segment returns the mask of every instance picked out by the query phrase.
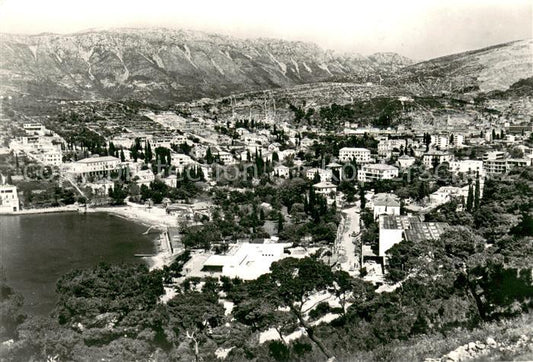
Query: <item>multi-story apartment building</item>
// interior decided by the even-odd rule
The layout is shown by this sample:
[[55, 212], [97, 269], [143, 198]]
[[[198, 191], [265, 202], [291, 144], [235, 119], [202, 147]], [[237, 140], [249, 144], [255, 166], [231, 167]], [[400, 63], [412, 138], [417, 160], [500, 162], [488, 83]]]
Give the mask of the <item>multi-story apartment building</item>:
[[484, 172], [483, 161], [479, 160], [461, 160], [459, 161], [453, 161], [449, 162], [449, 168], [450, 172], [457, 174], [457, 173], [472, 174], [478, 174], [482, 175]]
[[60, 148], [52, 148], [47, 150], [42, 150], [39, 152], [33, 153], [30, 155], [34, 156], [37, 161], [45, 165], [54, 166], [61, 166], [63, 156], [62, 152]]
[[423, 163], [426, 167], [432, 167], [439, 164], [446, 162], [448, 163], [452, 161], [453, 159], [453, 155], [449, 153], [441, 151], [431, 151], [423, 155], [422, 159]]
[[332, 170], [328, 169], [312, 168], [306, 171], [306, 178], [310, 180], [313, 180], [317, 172], [320, 178], [320, 181], [324, 182], [326, 181], [328, 182], [332, 180], [333, 175]]
[[444, 150], [448, 148], [450, 143], [449, 140], [449, 136], [447, 135], [432, 135], [431, 138], [431, 144], [432, 144], [442, 150]]
[[378, 156], [383, 157], [391, 157], [393, 151], [396, 149], [399, 151], [403, 146], [404, 150], [407, 146], [407, 140], [405, 139], [383, 139], [379, 141], [378, 146]]
[[390, 165], [382, 164], [368, 164], [362, 166], [358, 173], [358, 180], [362, 182], [370, 182], [378, 180], [384, 180], [391, 179], [395, 178], [399, 176], [399, 172], [398, 168]]
[[24, 131], [29, 135], [45, 135], [47, 131], [46, 127], [39, 123], [27, 123], [23, 124]]
[[109, 175], [113, 172], [118, 172], [123, 168], [120, 159], [111, 156], [97, 157], [99, 156], [82, 159], [69, 165], [68, 173], [74, 176], [80, 176], [84, 177], [93, 176], [105, 176]]
[[355, 160], [356, 162], [361, 164], [363, 163], [367, 163], [371, 162], [371, 153], [369, 149], [363, 148], [358, 148], [346, 147], [339, 150], [339, 160], [343, 162], [347, 162], [351, 160]]

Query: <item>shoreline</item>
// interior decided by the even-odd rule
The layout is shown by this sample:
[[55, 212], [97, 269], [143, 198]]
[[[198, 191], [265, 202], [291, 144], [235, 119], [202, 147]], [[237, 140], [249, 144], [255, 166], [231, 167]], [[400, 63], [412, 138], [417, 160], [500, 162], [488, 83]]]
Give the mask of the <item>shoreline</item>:
[[149, 270], [162, 269], [165, 265], [169, 265], [175, 257], [171, 251], [172, 250], [167, 230], [168, 227], [178, 227], [177, 222], [175, 217], [168, 215], [164, 209], [155, 207], [149, 209], [144, 206], [135, 204], [129, 202], [125, 205], [117, 206], [107, 206], [88, 208], [81, 205], [71, 205], [55, 207], [21, 210], [17, 212], [2, 214], [0, 216], [12, 216], [37, 215], [74, 212], [82, 214], [93, 213], [105, 213], [111, 215], [148, 227], [145, 233], [148, 233], [151, 229], [155, 229], [159, 235], [153, 241], [155, 249], [153, 256], [141, 258], [148, 263]]

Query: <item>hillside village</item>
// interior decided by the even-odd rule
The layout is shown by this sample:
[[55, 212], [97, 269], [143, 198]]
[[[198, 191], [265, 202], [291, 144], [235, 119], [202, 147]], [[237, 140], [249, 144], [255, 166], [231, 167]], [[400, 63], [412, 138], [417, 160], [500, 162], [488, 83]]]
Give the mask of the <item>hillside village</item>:
[[[127, 69], [149, 61], [150, 77], [163, 69], [163, 60], [136, 54], [122, 62], [127, 75], [101, 79], [90, 73], [71, 78], [39, 98], [43, 82], [14, 76], [0, 98], [0, 215], [12, 217], [58, 213], [113, 215], [139, 223], [154, 240], [155, 252], [133, 255], [142, 263], [129, 265], [98, 264], [91, 269], [73, 270], [56, 281], [57, 304], [48, 317], [31, 318], [20, 312], [23, 304], [14, 289], [2, 284], [1, 312], [8, 322], [0, 332], [0, 359], [54, 360], [150, 360], [304, 361], [315, 360], [464, 360], [456, 350], [475, 356], [491, 353], [514, 359], [507, 345], [531, 356], [531, 330], [495, 336], [493, 324], [531, 318], [532, 290], [533, 110], [531, 74], [515, 72], [506, 80], [480, 68], [484, 78], [457, 73], [440, 75], [449, 58], [414, 64], [394, 54], [336, 60], [331, 70], [318, 59], [307, 70], [306, 53], [326, 54], [302, 43], [303, 54], [290, 70], [268, 50], [287, 43], [263, 40], [252, 43], [259, 57], [270, 55], [264, 69], [279, 68], [291, 76], [267, 73], [281, 84], [266, 90], [248, 69], [245, 85], [217, 83], [216, 92], [192, 83], [182, 89], [159, 79], [148, 85], [149, 77], [131, 79]], [[185, 32], [173, 32], [171, 36], [199, 42], [198, 48], [181, 45], [164, 51], [183, 58], [179, 72], [202, 72], [194, 61], [220, 42], [239, 47], [252, 44]], [[47, 57], [61, 47], [77, 50], [79, 37], [91, 42], [113, 39], [117, 34], [90, 32], [70, 37], [39, 36], [57, 48], [47, 47]], [[13, 60], [27, 57], [20, 42], [34, 40], [20, 36], [6, 39]], [[493, 48], [452, 56], [452, 61], [490, 58]], [[531, 40], [496, 46], [494, 52], [519, 51], [522, 57]], [[404, 352], [443, 335], [453, 342], [438, 349], [429, 346]], [[237, 67], [235, 53], [217, 51], [230, 68]], [[208, 59], [211, 81], [227, 75]], [[19, 82], [37, 84], [31, 92], [12, 91]], [[55, 78], [66, 71], [60, 58], [51, 66]], [[127, 31], [124, 39], [140, 41], [143, 32]], [[313, 79], [301, 79], [299, 64], [311, 74]], [[141, 41], [145, 53], [154, 43]], [[477, 341], [465, 341], [471, 330]], [[165, 33], [161, 30], [149, 33], [155, 38]]]
[[[339, 132], [330, 132], [309, 123], [261, 117], [261, 113], [245, 118], [233, 114], [223, 119], [144, 108], [134, 109], [118, 103], [62, 101], [57, 105], [61, 115], [50, 117], [3, 114], [4, 123], [2, 134], [4, 159], [16, 159], [17, 168], [3, 168], [2, 212], [24, 212], [36, 207], [77, 205], [81, 211], [107, 205], [128, 205], [133, 212], [161, 215], [165, 226], [179, 230], [190, 227], [202, 228], [217, 218], [230, 223], [239, 223], [241, 228], [209, 236], [209, 242], [194, 244], [182, 230], [166, 238], [173, 245], [166, 250], [176, 255], [187, 249], [202, 249], [191, 259], [190, 276], [222, 275], [247, 279], [260, 269], [267, 273], [271, 263], [289, 255], [307, 256], [328, 249], [333, 261], [355, 276], [364, 273], [366, 279], [382, 285], [387, 268], [387, 250], [403, 240], [437, 239], [450, 225], [425, 221], [426, 215], [453, 200], [458, 211], [478, 208], [486, 178], [530, 166], [533, 159], [531, 122], [519, 117], [482, 113], [474, 120], [447, 117], [447, 127], [426, 125], [423, 129], [406, 125], [383, 128], [361, 125], [354, 120], [339, 123]], [[72, 194], [56, 204], [37, 204], [32, 196], [45, 190], [17, 190], [17, 183], [26, 177], [31, 165], [45, 166], [45, 171], [32, 176], [34, 180], [49, 179]], [[279, 190], [287, 187], [295, 194], [280, 202], [266, 195], [254, 198], [252, 215], [221, 215], [227, 206], [218, 199], [220, 194], [230, 200], [256, 193], [258, 188]], [[312, 207], [333, 212], [323, 238], [304, 231], [300, 240], [285, 237], [282, 227], [295, 227], [310, 218], [318, 220]], [[248, 268], [234, 265], [240, 261], [228, 256], [243, 253], [250, 259]], [[10, 107], [10, 99], [3, 99], [4, 109]], [[229, 208], [244, 206], [230, 203]]]

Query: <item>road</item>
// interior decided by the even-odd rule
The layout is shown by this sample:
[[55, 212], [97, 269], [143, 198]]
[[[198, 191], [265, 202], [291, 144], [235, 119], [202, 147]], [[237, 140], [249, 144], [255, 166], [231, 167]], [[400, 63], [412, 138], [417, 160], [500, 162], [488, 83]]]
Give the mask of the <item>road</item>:
[[339, 258], [341, 269], [352, 275], [358, 274], [359, 268], [359, 258], [356, 254], [356, 247], [354, 243], [354, 238], [352, 235], [358, 234], [360, 230], [359, 211], [359, 207], [353, 207], [342, 211], [344, 222], [338, 227], [343, 228], [336, 242], [334, 252]]

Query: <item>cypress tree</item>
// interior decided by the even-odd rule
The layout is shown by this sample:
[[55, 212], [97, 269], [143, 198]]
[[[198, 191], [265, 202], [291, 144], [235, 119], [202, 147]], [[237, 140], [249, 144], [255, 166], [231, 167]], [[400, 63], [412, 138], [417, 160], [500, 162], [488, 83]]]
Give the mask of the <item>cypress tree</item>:
[[476, 180], [475, 186], [474, 201], [474, 209], [479, 209], [480, 203], [480, 186], [479, 175]]
[[278, 234], [283, 231], [283, 223], [284, 221], [283, 216], [281, 212], [279, 212], [278, 215], [278, 226], [277, 224], [278, 230]]
[[466, 208], [468, 212], [470, 212], [472, 211], [473, 203], [473, 189], [471, 184], [470, 183], [467, 197]]
[[363, 184], [361, 184], [359, 188], [360, 198], [360, 207], [363, 211], [366, 206], [365, 190], [364, 189]]

